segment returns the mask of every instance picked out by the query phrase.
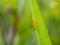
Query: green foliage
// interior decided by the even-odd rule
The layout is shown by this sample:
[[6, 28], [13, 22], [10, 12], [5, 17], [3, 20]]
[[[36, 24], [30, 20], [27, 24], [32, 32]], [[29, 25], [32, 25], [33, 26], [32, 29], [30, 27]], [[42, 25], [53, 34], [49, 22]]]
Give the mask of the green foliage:
[[38, 5], [36, 0], [33, 0], [32, 3], [32, 8], [31, 6], [33, 13], [32, 11], [32, 15], [34, 15], [37, 25], [36, 23], [37, 27], [37, 30], [35, 31], [39, 33], [35, 33], [37, 34], [39, 39], [38, 38], [39, 44], [40, 45], [41, 42], [41, 45], [52, 45], [48, 34], [48, 31], [44, 22], [39, 9]]
[[[7, 32], [5, 33], [9, 32], [10, 28], [13, 27], [14, 24], [16, 20], [16, 16], [19, 16], [20, 20], [18, 21], [18, 25], [15, 27], [19, 28], [17, 30], [16, 36], [15, 36], [13, 41], [13, 45], [60, 45], [60, 1], [58, 0], [4, 0], [0, 0], [0, 45], [6, 45], [4, 43], [4, 39], [2, 38], [4, 38], [2, 34], [5, 32]], [[11, 8], [11, 10], [10, 8], [11, 12], [9, 12], [6, 10], [6, 6], [8, 6], [8, 4]], [[32, 26], [32, 20], [36, 21], [34, 22], [36, 27], [35, 26], [35, 30]], [[55, 7], [50, 7], [52, 6], [49, 4], [53, 1], [53, 5], [52, 3], [53, 6], [55, 5]], [[56, 5], [54, 4], [56, 3]]]

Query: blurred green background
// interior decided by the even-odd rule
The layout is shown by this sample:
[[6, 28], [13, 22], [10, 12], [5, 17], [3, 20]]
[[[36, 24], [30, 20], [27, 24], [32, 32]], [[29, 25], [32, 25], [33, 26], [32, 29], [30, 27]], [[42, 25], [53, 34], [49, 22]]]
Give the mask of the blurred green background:
[[[60, 45], [60, 0], [0, 0], [0, 45]], [[13, 39], [11, 38], [13, 34], [16, 30], [16, 33], [14, 37], [13, 38]], [[32, 26], [32, 21], [33, 23], [34, 26]], [[12, 43], [12, 44], [9, 43], [13, 42]], [[12, 41], [10, 40], [12, 39]]]

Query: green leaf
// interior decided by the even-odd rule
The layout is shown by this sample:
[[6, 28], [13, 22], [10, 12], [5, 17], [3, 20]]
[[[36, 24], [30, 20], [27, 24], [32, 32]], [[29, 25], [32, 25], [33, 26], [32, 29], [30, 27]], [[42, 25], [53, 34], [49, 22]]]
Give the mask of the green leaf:
[[[32, 16], [34, 16], [34, 18], [36, 22], [36, 25], [37, 25], [37, 29], [35, 30], [36, 36], [37, 36], [38, 42], [39, 45], [52, 45], [51, 42], [49, 35], [48, 35], [48, 31], [46, 25], [45, 25], [44, 21], [41, 15], [40, 10], [39, 10], [39, 7], [36, 0], [31, 0], [30, 4], [31, 4], [31, 11], [32, 11]], [[32, 3], [32, 4], [31, 3]], [[41, 44], [40, 44], [41, 43]]]

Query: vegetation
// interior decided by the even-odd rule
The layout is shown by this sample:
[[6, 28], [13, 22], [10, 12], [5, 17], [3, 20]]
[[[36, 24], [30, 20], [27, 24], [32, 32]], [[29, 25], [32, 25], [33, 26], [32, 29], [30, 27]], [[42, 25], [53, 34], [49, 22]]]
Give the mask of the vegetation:
[[0, 45], [60, 45], [60, 0], [0, 0]]

